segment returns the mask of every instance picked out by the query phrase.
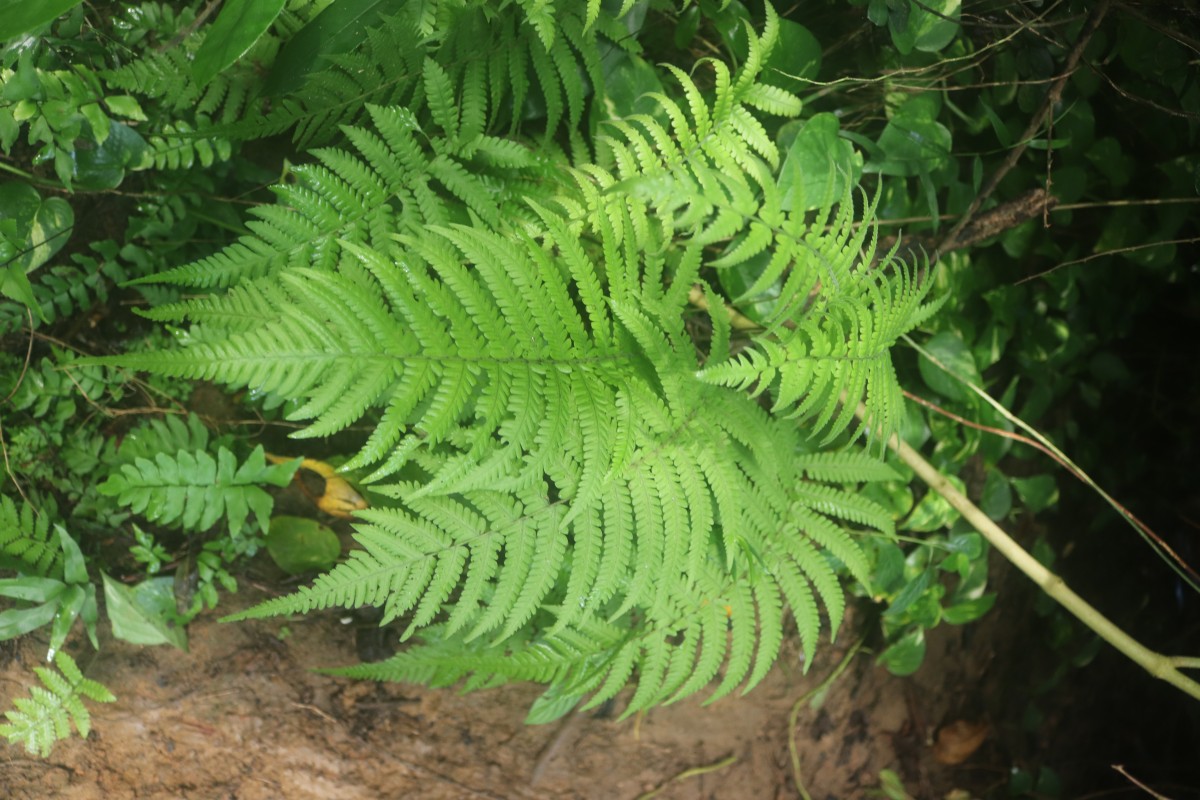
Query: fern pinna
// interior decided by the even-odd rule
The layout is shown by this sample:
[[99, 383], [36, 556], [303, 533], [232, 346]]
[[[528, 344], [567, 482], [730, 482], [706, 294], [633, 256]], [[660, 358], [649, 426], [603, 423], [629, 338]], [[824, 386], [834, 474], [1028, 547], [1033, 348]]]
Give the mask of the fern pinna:
[[[303, 186], [278, 190], [288, 206], [263, 211], [255, 237], [160, 277], [197, 286], [231, 288], [150, 312], [159, 319], [199, 323], [188, 345], [175, 351], [118, 357], [123, 366], [226, 383], [298, 402], [292, 418], [311, 422], [299, 436], [324, 436], [366, 420], [373, 430], [347, 467], [371, 469], [375, 488], [395, 503], [360, 512], [357, 551], [310, 586], [241, 614], [242, 618], [375, 604], [417, 642], [386, 662], [341, 671], [356, 676], [486, 686], [517, 678], [551, 684], [537, 720], [564, 712], [584, 697], [594, 706], [636, 682], [627, 713], [692, 694], [720, 677], [712, 698], [758, 683], [778, 656], [788, 610], [810, 655], [819, 636], [821, 604], [836, 631], [845, 609], [837, 569], [867, 581], [867, 564], [853, 530], [892, 531], [890, 515], [853, 491], [857, 482], [888, 477], [891, 471], [848, 441], [869, 430], [886, 435], [898, 421], [898, 394], [887, 347], [932, 309], [907, 266], [887, 260], [872, 269], [873, 233], [855, 224], [853, 198], [831, 198], [815, 221], [783, 208], [777, 177], [778, 153], [757, 114], [797, 116], [799, 99], [756, 80], [779, 29], [770, 7], [765, 27], [737, 74], [716, 62], [709, 96], [677, 69], [678, 94], [655, 96], [661, 115], [616, 119], [596, 138], [594, 162], [551, 160], [552, 145], [523, 144], [477, 127], [466, 138], [467, 108], [450, 102], [471, 79], [435, 79], [444, 102], [430, 98], [425, 110], [371, 107], [372, 127], [343, 128], [355, 150], [322, 149]], [[708, 284], [715, 271], [761, 269], [751, 293], [770, 289], [778, 298], [760, 333], [748, 341], [734, 339], [727, 301]], [[695, 285], [708, 296], [706, 316], [688, 304]], [[852, 410], [864, 401], [870, 422], [852, 429]], [[700, 348], [690, 330], [712, 331]], [[752, 395], [772, 394], [770, 411]]]

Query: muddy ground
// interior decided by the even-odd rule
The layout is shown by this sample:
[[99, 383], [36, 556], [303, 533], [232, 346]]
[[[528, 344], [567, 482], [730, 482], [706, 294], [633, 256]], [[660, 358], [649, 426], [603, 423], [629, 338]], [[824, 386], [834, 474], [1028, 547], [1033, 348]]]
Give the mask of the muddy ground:
[[[248, 800], [355, 800], [371, 798], [643, 798], [754, 798], [800, 797], [789, 753], [788, 720], [792, 707], [839, 663], [870, 613], [861, 609], [836, 643], [819, 654], [808, 676], [799, 671], [794, 643], [769, 678], [748, 696], [727, 698], [705, 708], [695, 699], [620, 721], [620, 705], [547, 726], [527, 727], [522, 720], [537, 688], [514, 686], [463, 696], [447, 690], [357, 682], [315, 674], [313, 667], [354, 663], [370, 633], [334, 614], [224, 625], [212, 613], [190, 625], [190, 652], [104, 641], [98, 654], [79, 646], [73, 651], [88, 675], [108, 685], [120, 700], [95, 709], [91, 738], [61, 742], [46, 762], [0, 743], [0, 797], [15, 800], [213, 799]], [[1033, 596], [1017, 586], [994, 613], [976, 626], [936, 630], [925, 666], [911, 679], [895, 678], [873, 665], [869, 641], [818, 703], [802, 702], [795, 729], [801, 779], [814, 800], [873, 797], [884, 768], [899, 773], [912, 797], [1006, 796], [1010, 767], [1049, 753], [1058, 734], [1070, 725], [1069, 712], [1043, 702], [1046, 718], [1032, 731], [1021, 729], [1019, 705], [1027, 698], [1012, 671], [1030, 668], [1001, 655], [1022, 652], [1020, 620]], [[0, 704], [25, 691], [31, 667], [44, 652], [44, 642], [30, 636], [0, 652]], [[262, 585], [245, 587], [220, 610], [232, 612], [276, 591]]]

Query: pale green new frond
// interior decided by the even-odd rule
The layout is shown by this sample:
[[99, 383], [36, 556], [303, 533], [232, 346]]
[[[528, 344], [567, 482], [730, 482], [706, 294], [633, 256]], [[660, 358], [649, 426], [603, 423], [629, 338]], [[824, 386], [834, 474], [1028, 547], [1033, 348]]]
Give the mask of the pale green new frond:
[[109, 690], [97, 682], [85, 678], [71, 657], [60, 650], [55, 655], [54, 660], [59, 672], [47, 667], [35, 667], [34, 671], [45, 687], [32, 686], [28, 697], [19, 697], [14, 700], [15, 708], [4, 713], [9, 722], [0, 725], [0, 735], [5, 736], [11, 743], [23, 745], [28, 752], [44, 758], [49, 756], [55, 743], [70, 736], [73, 725], [80, 737], [87, 738], [91, 728], [90, 714], [83, 702], [84, 699], [105, 703], [117, 700]]

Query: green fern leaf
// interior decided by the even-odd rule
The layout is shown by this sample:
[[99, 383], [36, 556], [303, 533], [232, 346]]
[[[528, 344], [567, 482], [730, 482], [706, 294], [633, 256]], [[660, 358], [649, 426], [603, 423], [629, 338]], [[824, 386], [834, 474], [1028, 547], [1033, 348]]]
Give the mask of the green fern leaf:
[[73, 724], [81, 737], [87, 738], [91, 725], [90, 715], [82, 700], [86, 698], [98, 702], [114, 702], [116, 698], [103, 685], [85, 678], [71, 657], [64, 652], [58, 651], [53, 659], [61, 674], [47, 667], [34, 667], [35, 672], [46, 688], [35, 686], [30, 688], [30, 696], [14, 699], [15, 709], [6, 712], [7, 723], [0, 725], [0, 733], [12, 743], [23, 745], [28, 752], [44, 758], [49, 756], [55, 743], [70, 736]]
[[23, 501], [19, 509], [14, 501], [6, 496], [0, 496], [0, 566], [40, 576], [48, 576], [62, 564], [62, 551], [57, 531], [51, 527], [53, 515], [48, 513], [37, 514], [31, 504]]
[[132, 463], [125, 464], [98, 487], [101, 494], [113, 497], [136, 513], [163, 524], [177, 524], [186, 530], [204, 531], [225, 517], [232, 537], [242, 535], [248, 515], [253, 511], [258, 528], [266, 532], [273, 500], [259, 485], [286, 486], [299, 464], [299, 460], [267, 466], [262, 446], [258, 446], [239, 468], [233, 453], [223, 447], [218, 449], [216, 460], [204, 450], [179, 450], [173, 457], [160, 451], [153, 460], [137, 456]]

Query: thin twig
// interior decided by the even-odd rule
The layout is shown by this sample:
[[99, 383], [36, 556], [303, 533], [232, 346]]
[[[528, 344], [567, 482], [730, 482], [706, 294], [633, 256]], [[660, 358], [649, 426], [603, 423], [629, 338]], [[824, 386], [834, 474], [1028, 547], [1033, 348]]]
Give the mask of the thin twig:
[[738, 756], [734, 754], [713, 763], [690, 768], [679, 773], [668, 780], [658, 787], [639, 796], [637, 800], [650, 800], [658, 795], [672, 783], [684, 780], [688, 778], [717, 771], [732, 765], [737, 762]]
[[1024, 277], [1014, 283], [1018, 285], [1048, 275], [1066, 267], [1084, 263], [1100, 258], [1129, 252], [1133, 252], [1160, 246], [1180, 244], [1188, 244], [1200, 242], [1200, 237], [1193, 237], [1189, 238], [1151, 242], [1103, 251], [1078, 259], [1061, 263], [1049, 269]]
[[934, 261], [942, 253], [952, 249], [956, 239], [995, 190], [1001, 181], [1016, 164], [1040, 129], [1060, 98], [1067, 81], [1077, 69], [1083, 53], [1107, 12], [1112, 0], [1101, 0], [1094, 8], [1067, 59], [1062, 72], [1050, 87], [1039, 108], [1018, 141], [1002, 163], [989, 177], [958, 222], [947, 234], [934, 254]]
[[859, 639], [849, 649], [837, 665], [817, 686], [805, 693], [797, 699], [791, 708], [788, 718], [788, 747], [793, 773], [794, 782], [802, 800], [812, 800], [802, 779], [796, 735], [796, 728], [800, 711], [803, 704], [815, 695], [826, 690], [844, 671], [865, 642], [865, 637]]
[[207, 19], [221, 4], [221, 0], [210, 0], [208, 3], [190, 24], [184, 27], [170, 40], [167, 43], [156, 48], [156, 52], [162, 53], [178, 45], [189, 36], [204, 23]]
[[1157, 792], [1144, 783], [1134, 777], [1126, 771], [1123, 765], [1112, 765], [1112, 768], [1132, 783], [1157, 800], [1171, 800], [1171, 798]]
[[541, 779], [547, 767], [562, 748], [571, 732], [574, 728], [579, 717], [577, 709], [573, 709], [560, 723], [552, 736], [540, 752], [531, 771], [530, 786], [537, 784]]

